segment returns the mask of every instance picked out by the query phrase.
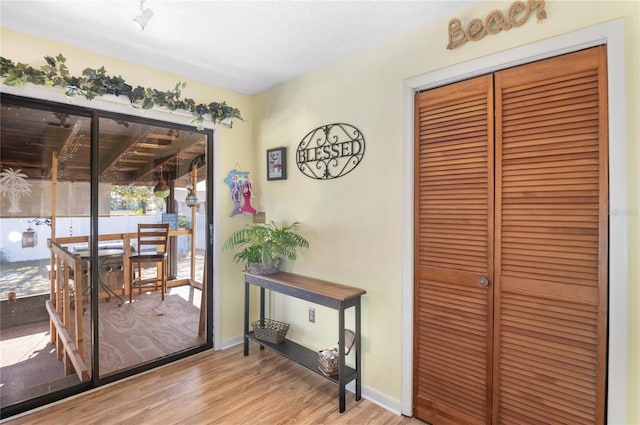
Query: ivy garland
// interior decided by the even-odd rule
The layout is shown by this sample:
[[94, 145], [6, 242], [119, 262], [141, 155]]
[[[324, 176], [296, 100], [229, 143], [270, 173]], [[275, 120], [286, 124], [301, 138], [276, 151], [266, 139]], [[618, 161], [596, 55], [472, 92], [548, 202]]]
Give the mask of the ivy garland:
[[55, 57], [45, 56], [46, 64], [37, 69], [29, 65], [21, 63], [15, 64], [10, 60], [0, 56], [0, 76], [5, 78], [3, 83], [10, 86], [23, 87], [28, 83], [39, 85], [64, 87], [67, 97], [82, 96], [89, 100], [93, 99], [98, 96], [109, 94], [117, 96], [127, 96], [133, 108], [150, 109], [155, 106], [162, 107], [172, 111], [180, 109], [190, 112], [194, 117], [191, 121], [199, 130], [203, 130], [204, 116], [210, 114], [213, 124], [219, 124], [228, 119], [242, 119], [241, 115], [239, 110], [224, 103], [212, 102], [208, 104], [197, 104], [191, 98], [181, 99], [181, 90], [187, 86], [185, 82], [178, 82], [173, 90], [164, 91], [138, 86], [134, 87], [126, 82], [121, 76], [110, 76], [102, 66], [98, 69], [86, 68], [82, 71], [82, 76], [71, 76], [66, 65], [66, 59], [61, 53]]

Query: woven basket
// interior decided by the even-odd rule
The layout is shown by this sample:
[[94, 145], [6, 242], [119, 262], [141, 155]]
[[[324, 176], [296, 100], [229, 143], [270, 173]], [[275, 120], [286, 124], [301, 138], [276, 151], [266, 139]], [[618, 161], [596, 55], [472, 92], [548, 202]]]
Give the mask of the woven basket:
[[335, 375], [339, 373], [339, 354], [338, 350], [330, 349], [326, 349], [319, 352], [319, 370], [326, 376], [331, 376]]
[[279, 344], [284, 341], [290, 325], [288, 324], [269, 319], [262, 319], [252, 323], [254, 334], [257, 339], [275, 344]]

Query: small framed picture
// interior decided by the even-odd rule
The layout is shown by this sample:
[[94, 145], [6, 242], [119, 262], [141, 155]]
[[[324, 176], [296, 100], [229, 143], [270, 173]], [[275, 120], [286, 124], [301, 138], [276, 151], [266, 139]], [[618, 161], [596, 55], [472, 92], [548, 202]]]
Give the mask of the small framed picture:
[[286, 171], [286, 147], [279, 147], [281, 148], [267, 149], [267, 180], [284, 180], [287, 178]]

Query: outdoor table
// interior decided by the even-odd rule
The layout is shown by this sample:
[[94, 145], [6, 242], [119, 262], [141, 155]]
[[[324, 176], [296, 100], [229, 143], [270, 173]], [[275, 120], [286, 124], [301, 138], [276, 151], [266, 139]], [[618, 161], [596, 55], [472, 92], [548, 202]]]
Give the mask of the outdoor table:
[[[108, 287], [103, 280], [101, 270], [104, 263], [106, 259], [125, 255], [125, 251], [121, 249], [103, 249], [98, 251], [98, 262], [99, 266], [98, 281], [100, 286], [107, 294], [106, 302], [110, 302], [111, 296], [118, 298], [120, 302], [118, 304], [119, 308], [124, 302], [123, 298]], [[85, 260], [90, 261], [91, 257], [90, 251], [80, 251], [75, 254], [78, 255]], [[90, 283], [86, 288], [90, 288]]]

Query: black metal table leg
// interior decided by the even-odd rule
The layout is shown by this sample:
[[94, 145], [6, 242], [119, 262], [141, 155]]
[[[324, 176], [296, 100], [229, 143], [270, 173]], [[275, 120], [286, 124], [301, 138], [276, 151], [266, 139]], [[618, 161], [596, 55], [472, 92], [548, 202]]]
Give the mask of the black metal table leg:
[[245, 281], [245, 285], [244, 320], [244, 356], [248, 356], [249, 352], [249, 340], [247, 336], [249, 329], [249, 283]]
[[102, 271], [104, 267], [105, 260], [109, 257], [113, 257], [113, 255], [109, 256], [105, 256], [100, 258], [99, 262], [98, 277], [98, 281], [99, 285], [107, 294], [106, 302], [109, 302], [112, 296], [116, 297], [119, 300], [118, 307], [122, 306], [124, 302], [123, 298], [114, 291], [109, 288], [103, 280], [102, 275]]
[[343, 303], [340, 303], [339, 308], [339, 391], [340, 413], [344, 412], [346, 408], [346, 393], [345, 389], [346, 383], [345, 354], [345, 312]]
[[360, 298], [358, 298], [355, 303], [355, 346], [356, 350], [355, 355], [356, 383], [355, 381], [356, 396], [356, 400], [361, 400], [361, 333], [361, 314], [360, 309], [361, 307]]
[[[264, 325], [265, 313], [265, 289], [264, 287], [260, 287], [260, 322], [261, 320], [260, 325], [262, 326]], [[264, 345], [260, 345], [260, 350], [264, 350]]]

